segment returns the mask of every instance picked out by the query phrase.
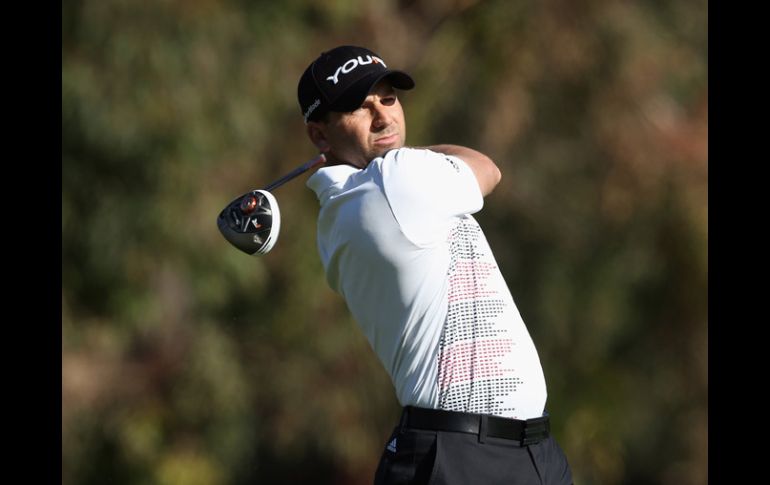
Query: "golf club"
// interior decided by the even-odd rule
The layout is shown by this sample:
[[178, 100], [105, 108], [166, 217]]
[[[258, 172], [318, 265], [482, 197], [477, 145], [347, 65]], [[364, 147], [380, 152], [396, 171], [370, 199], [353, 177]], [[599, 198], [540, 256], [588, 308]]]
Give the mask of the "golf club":
[[220, 213], [217, 219], [217, 225], [224, 238], [237, 248], [250, 255], [260, 255], [269, 252], [276, 243], [280, 230], [280, 211], [277, 201], [271, 191], [311, 169], [324, 163], [326, 159], [324, 155], [320, 154], [264, 188], [251, 191], [240, 196], [228, 204]]

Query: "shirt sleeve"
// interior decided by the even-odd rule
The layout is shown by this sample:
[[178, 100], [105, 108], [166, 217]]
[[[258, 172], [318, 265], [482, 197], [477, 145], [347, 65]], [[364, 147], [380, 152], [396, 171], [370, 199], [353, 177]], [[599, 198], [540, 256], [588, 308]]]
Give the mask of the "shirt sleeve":
[[402, 148], [388, 153], [383, 161], [382, 168], [384, 192], [393, 213], [405, 236], [416, 245], [426, 247], [445, 241], [449, 231], [460, 217], [478, 212], [483, 206], [483, 197], [475, 176], [470, 168], [462, 159], [425, 149]]

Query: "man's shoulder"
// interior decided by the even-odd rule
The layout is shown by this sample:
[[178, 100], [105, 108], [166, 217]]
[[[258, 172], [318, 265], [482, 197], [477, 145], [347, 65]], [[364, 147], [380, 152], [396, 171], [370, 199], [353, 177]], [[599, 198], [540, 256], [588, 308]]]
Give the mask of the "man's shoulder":
[[391, 150], [382, 157], [376, 159], [376, 165], [380, 171], [394, 175], [398, 173], [418, 177], [425, 176], [429, 177], [437, 172], [460, 173], [462, 160], [454, 156], [449, 155], [426, 148], [412, 147], [404, 147]]
[[380, 166], [398, 166], [411, 167], [414, 162], [437, 162], [445, 159], [446, 155], [438, 153], [426, 148], [414, 147], [404, 147], [390, 150], [382, 156], [372, 161]]
[[398, 160], [406, 158], [423, 158], [427, 157], [429, 158], [436, 155], [437, 153], [425, 148], [406, 146], [388, 151], [382, 158], [385, 160]]

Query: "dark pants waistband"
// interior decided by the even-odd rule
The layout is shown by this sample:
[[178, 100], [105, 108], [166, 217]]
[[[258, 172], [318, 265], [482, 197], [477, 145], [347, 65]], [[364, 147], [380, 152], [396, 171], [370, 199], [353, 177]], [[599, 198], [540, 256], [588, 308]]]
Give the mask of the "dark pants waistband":
[[548, 416], [546, 412], [543, 417], [526, 420], [519, 420], [495, 416], [406, 406], [403, 410], [400, 422], [400, 427], [441, 431], [459, 432], [479, 435], [479, 442], [484, 442], [486, 437], [500, 438], [520, 441], [522, 446], [538, 443], [549, 436], [550, 425]]

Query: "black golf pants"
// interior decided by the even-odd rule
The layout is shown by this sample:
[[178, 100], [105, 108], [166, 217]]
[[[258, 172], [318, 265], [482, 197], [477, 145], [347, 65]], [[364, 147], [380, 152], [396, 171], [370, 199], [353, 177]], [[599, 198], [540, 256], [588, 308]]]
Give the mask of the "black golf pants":
[[398, 426], [391, 435], [383, 452], [375, 477], [374, 485], [417, 484], [444, 485], [572, 485], [571, 471], [565, 455], [551, 435], [537, 444], [521, 446], [519, 441], [487, 437], [482, 443], [477, 435], [459, 432], [417, 430]]

